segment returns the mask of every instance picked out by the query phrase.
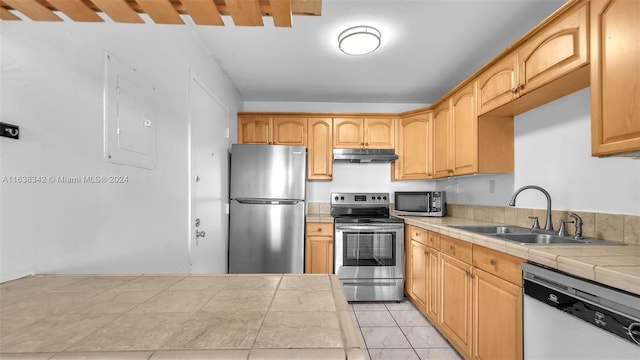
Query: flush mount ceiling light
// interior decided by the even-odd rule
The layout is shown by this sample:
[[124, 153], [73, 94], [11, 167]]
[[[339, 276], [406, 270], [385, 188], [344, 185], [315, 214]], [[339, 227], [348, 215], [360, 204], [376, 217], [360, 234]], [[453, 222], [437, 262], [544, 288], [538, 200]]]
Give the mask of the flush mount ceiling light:
[[349, 55], [353, 55], [355, 56], [368, 54], [376, 50], [381, 44], [381, 32], [372, 26], [362, 26], [357, 26], [346, 29], [338, 36], [338, 44], [341, 51]]

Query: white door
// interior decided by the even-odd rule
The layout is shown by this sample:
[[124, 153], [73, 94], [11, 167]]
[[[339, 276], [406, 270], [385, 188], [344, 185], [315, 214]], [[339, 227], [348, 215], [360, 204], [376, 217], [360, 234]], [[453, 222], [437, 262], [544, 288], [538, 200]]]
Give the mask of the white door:
[[228, 197], [228, 141], [227, 134], [228, 124], [227, 109], [216, 99], [213, 94], [195, 74], [191, 72], [190, 79], [189, 110], [190, 114], [190, 234], [191, 273], [227, 273], [228, 245], [228, 216], [225, 210]]

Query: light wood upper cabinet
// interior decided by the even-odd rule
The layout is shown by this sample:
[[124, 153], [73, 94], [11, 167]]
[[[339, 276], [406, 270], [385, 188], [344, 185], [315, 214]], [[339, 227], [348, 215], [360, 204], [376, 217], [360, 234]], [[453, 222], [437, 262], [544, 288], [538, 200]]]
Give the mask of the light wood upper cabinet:
[[452, 152], [451, 143], [451, 122], [450, 101], [447, 100], [436, 106], [433, 113], [433, 152], [432, 156], [433, 162], [433, 177], [436, 178], [451, 176], [453, 172], [453, 166], [451, 162], [451, 156]]
[[305, 264], [305, 273], [324, 274], [333, 274], [333, 223], [306, 223]]
[[289, 116], [273, 116], [273, 129], [272, 133], [273, 138], [272, 143], [278, 145], [301, 146], [306, 146], [307, 142], [307, 117]]
[[432, 151], [432, 111], [422, 112], [399, 118], [397, 125], [397, 129], [396, 152], [399, 158], [391, 164], [394, 169], [394, 180], [408, 180], [431, 179], [433, 174], [431, 153]]
[[238, 115], [238, 144], [270, 144], [272, 141], [272, 116], [268, 115]]
[[394, 149], [395, 143], [395, 124], [393, 118], [365, 118], [364, 120], [365, 138], [364, 136], [365, 143], [365, 147], [373, 149]]
[[453, 165], [453, 175], [459, 175], [472, 174], [478, 172], [478, 118], [476, 112], [476, 105], [475, 82], [470, 82], [467, 86], [460, 90], [452, 96], [451, 108], [453, 147], [452, 161]]
[[[575, 2], [575, 4], [546, 24], [494, 64], [478, 75], [478, 111], [480, 115], [499, 109], [498, 115], [515, 115], [523, 112], [588, 86], [588, 72], [586, 66], [589, 62], [588, 45], [589, 38], [587, 20], [588, 2]], [[562, 77], [565, 81], [557, 82]]]
[[307, 141], [308, 147], [308, 180], [332, 180], [332, 171], [333, 161], [332, 154], [333, 139], [332, 118], [308, 118], [308, 137]]
[[513, 117], [507, 116], [488, 116], [478, 117], [476, 110], [477, 101], [476, 82], [472, 81], [452, 95], [448, 100], [436, 106], [434, 111], [433, 132], [433, 156], [434, 178], [438, 178], [479, 173], [509, 173], [514, 171], [514, 148]]
[[588, 4], [584, 1], [581, 5], [565, 13], [542, 29], [518, 48], [518, 95], [521, 96], [531, 91], [541, 87], [580, 67], [589, 63], [587, 23], [588, 13]]
[[238, 144], [271, 144], [297, 146], [306, 146], [307, 138], [307, 121], [306, 117], [292, 116], [278, 116], [250, 114], [242, 114], [238, 116]]
[[383, 149], [390, 149], [394, 148], [394, 131], [395, 127], [393, 118], [374, 118], [352, 117], [336, 117], [333, 124], [334, 128], [334, 148], [360, 148]]
[[591, 107], [592, 153], [595, 156], [630, 153], [640, 157], [640, 2], [625, 0], [592, 0], [590, 12], [591, 38]]
[[511, 54], [505, 56], [492, 66], [480, 74], [477, 79], [478, 85], [478, 113], [482, 114], [497, 108], [510, 102], [517, 96], [517, 54]]

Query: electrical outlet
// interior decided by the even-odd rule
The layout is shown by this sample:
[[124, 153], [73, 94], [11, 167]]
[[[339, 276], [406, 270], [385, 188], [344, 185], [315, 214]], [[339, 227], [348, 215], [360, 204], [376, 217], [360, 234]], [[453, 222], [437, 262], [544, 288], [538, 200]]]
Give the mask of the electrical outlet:
[[19, 139], [19, 127], [15, 125], [0, 122], [0, 136], [6, 137], [14, 139]]

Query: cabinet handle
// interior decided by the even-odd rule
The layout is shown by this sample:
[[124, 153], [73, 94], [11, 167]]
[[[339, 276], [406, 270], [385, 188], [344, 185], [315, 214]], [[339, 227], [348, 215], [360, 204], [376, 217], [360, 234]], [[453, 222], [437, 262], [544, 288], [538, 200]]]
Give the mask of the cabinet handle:
[[494, 266], [496, 265], [497, 261], [495, 259], [491, 259], [490, 262], [491, 265]]
[[366, 141], [364, 145], [367, 146], [369, 145]]
[[317, 231], [320, 232], [322, 231], [322, 228], [320, 227], [318, 227]]
[[364, 145], [364, 142], [361, 142], [360, 145]]

